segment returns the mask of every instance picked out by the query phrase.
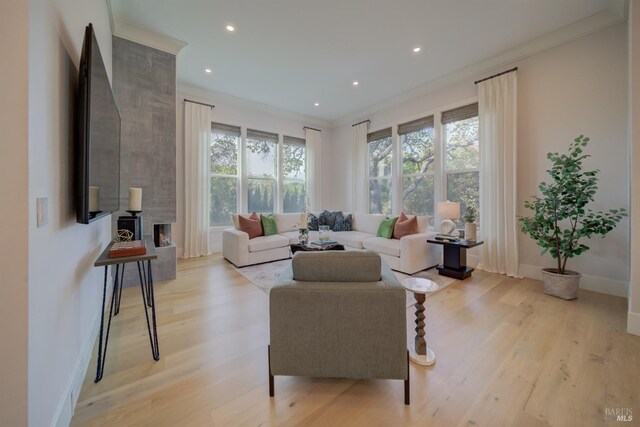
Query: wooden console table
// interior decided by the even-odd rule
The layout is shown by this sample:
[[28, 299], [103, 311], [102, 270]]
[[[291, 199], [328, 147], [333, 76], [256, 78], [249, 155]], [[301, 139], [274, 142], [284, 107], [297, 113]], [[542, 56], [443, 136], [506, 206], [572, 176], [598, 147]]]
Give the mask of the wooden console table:
[[483, 241], [469, 241], [465, 240], [451, 241], [432, 239], [428, 239], [427, 242], [434, 244], [439, 244], [444, 246], [444, 263], [436, 267], [440, 275], [446, 276], [458, 279], [463, 280], [471, 276], [471, 274], [474, 269], [466, 265], [466, 250], [483, 244]]
[[[142, 296], [153, 359], [157, 361], [160, 357], [157, 334], [155, 305], [151, 261], [158, 257], [152, 236], [144, 236], [146, 247], [146, 254], [126, 257], [110, 258], [109, 251], [113, 243], [109, 244], [96, 261], [93, 266], [98, 267], [104, 266], [104, 278], [101, 317], [96, 374], [94, 382], [99, 382], [103, 376], [105, 362], [111, 322], [113, 316], [119, 314], [122, 291], [122, 286], [125, 264], [135, 262], [137, 266]], [[114, 283], [111, 298], [109, 316], [106, 333], [104, 329], [107, 285], [108, 281], [108, 269], [109, 265], [115, 265]]]

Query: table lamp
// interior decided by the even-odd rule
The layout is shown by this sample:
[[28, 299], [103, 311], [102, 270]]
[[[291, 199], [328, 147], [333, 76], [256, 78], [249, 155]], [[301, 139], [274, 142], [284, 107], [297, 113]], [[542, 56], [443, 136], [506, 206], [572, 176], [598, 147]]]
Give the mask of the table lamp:
[[444, 235], [451, 236], [456, 229], [456, 225], [451, 219], [460, 219], [460, 204], [457, 202], [448, 202], [438, 202], [438, 212], [439, 216], [443, 219], [440, 226], [440, 234]]

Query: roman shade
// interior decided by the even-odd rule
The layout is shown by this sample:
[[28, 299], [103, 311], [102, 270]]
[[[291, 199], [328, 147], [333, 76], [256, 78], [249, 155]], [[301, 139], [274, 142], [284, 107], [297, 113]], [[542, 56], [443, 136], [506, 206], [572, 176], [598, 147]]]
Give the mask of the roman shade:
[[283, 142], [284, 144], [300, 146], [305, 146], [306, 142], [305, 143], [305, 139], [287, 136], [283, 136]]
[[441, 124], [447, 124], [471, 118], [478, 116], [478, 103], [472, 104], [460, 107], [443, 112], [441, 118]]
[[241, 137], [241, 131], [240, 127], [219, 123], [213, 122], [211, 125], [213, 133], [219, 133], [235, 137]]
[[425, 117], [405, 123], [399, 125], [397, 130], [398, 135], [404, 135], [410, 133], [419, 131], [425, 129], [434, 127], [434, 118], [432, 114], [431, 116]]
[[367, 142], [369, 143], [373, 141], [375, 141], [386, 138], [390, 138], [392, 136], [392, 132], [391, 128], [388, 128], [380, 130], [367, 134]]
[[278, 143], [278, 134], [251, 129], [247, 129], [247, 138], [250, 139]]

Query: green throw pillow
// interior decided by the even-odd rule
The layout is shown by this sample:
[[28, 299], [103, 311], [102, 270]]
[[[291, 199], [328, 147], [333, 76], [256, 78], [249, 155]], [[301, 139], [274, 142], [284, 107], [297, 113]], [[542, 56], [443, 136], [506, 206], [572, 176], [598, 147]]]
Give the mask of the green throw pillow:
[[263, 228], [264, 236], [268, 236], [277, 234], [278, 232], [275, 218], [272, 213], [267, 215], [260, 215], [262, 227]]
[[[391, 239], [393, 235], [393, 231], [395, 226], [395, 224], [398, 218], [397, 217], [389, 218], [388, 217], [382, 221], [378, 229], [377, 236], [389, 239]], [[265, 234], [266, 236], [266, 229]]]

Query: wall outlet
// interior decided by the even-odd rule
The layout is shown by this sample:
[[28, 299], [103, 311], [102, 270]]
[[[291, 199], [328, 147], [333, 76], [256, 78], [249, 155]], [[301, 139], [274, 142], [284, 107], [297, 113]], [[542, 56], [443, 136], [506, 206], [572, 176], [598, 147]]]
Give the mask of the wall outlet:
[[48, 224], [49, 220], [48, 209], [48, 197], [40, 197], [36, 199], [37, 223], [38, 228], [42, 227]]

